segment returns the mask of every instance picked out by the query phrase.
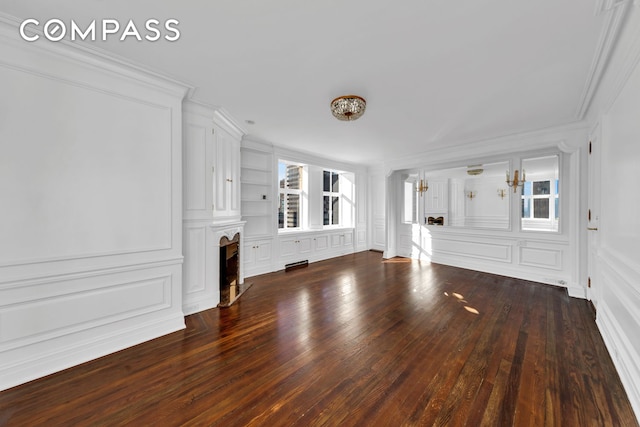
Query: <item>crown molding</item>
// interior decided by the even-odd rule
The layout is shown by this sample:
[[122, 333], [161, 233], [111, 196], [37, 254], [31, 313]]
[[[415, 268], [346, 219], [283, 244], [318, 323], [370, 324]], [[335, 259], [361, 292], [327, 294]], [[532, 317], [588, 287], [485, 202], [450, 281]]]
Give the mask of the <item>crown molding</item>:
[[[65, 40], [54, 42], [43, 39], [33, 42], [28, 42], [19, 37], [19, 27], [22, 21], [13, 16], [0, 12], [0, 38], [14, 45], [20, 44], [19, 49], [24, 50], [32, 50], [51, 55], [58, 56], [82, 65], [92, 67], [142, 83], [160, 90], [171, 95], [184, 98], [195, 92], [195, 87], [161, 73], [152, 71], [144, 66], [95, 46], [90, 45], [90, 43], [80, 40], [75, 41]], [[42, 30], [32, 29], [36, 33], [43, 35]]]
[[594, 56], [591, 63], [582, 93], [580, 97], [575, 115], [576, 120], [582, 120], [585, 118], [613, 51], [619, 34], [629, 10], [630, 0], [596, 0], [596, 7], [595, 16], [604, 16], [604, 22], [597, 43]]
[[551, 148], [557, 148], [564, 152], [573, 152], [575, 144], [583, 143], [588, 131], [588, 124], [582, 120], [565, 125], [529, 132], [505, 135], [493, 138], [486, 138], [438, 148], [420, 153], [415, 153], [385, 162], [385, 169], [390, 171], [405, 169], [417, 168], [427, 165], [491, 157], [512, 153]]
[[[631, 42], [627, 51], [622, 61], [621, 65], [613, 83], [611, 91], [604, 100], [601, 106], [601, 111], [609, 111], [621, 92], [634, 71], [640, 62], [640, 26], [637, 25], [640, 23], [640, 16], [634, 14], [630, 23], [629, 28], [635, 31], [631, 37]], [[634, 6], [640, 5], [640, 0], [636, 0]]]
[[247, 133], [245, 129], [240, 126], [233, 116], [227, 111], [222, 107], [218, 107], [213, 114], [213, 121], [214, 123], [233, 135], [236, 139], [241, 140], [243, 136]]
[[[596, 4], [595, 13], [596, 16], [601, 15], [610, 11], [630, 1], [628, 0], [596, 0]], [[633, 3], [637, 5], [640, 1], [640, 0], [635, 0]]]

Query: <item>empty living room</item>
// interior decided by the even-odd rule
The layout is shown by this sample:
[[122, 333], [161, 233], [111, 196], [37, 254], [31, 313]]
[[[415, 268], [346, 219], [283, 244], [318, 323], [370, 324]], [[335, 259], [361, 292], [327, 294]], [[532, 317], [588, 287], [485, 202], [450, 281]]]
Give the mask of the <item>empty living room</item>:
[[631, 0], [545, 1], [518, 4], [504, 0], [449, 2], [328, 1], [321, 4], [284, 1], [141, 1], [3, 0], [0, 9], [0, 426], [186, 425], [205, 426], [511, 426], [639, 426], [640, 412], [640, 204], [633, 173], [640, 163], [640, 2]]

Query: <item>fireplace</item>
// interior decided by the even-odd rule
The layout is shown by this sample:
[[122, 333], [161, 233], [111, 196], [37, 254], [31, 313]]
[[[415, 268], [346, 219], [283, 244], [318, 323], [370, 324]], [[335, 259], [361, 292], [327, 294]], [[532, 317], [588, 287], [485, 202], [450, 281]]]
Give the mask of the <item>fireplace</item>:
[[240, 260], [239, 256], [240, 242], [240, 234], [237, 232], [231, 240], [225, 236], [221, 237], [220, 242], [219, 262], [220, 270], [219, 278], [220, 296], [219, 307], [227, 307], [233, 304], [250, 285], [246, 285], [240, 282]]

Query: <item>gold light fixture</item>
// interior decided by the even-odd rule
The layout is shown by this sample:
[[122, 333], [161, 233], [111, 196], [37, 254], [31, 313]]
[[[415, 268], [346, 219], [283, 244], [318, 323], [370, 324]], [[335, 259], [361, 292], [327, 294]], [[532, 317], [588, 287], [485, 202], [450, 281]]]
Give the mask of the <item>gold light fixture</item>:
[[422, 196], [428, 189], [428, 181], [421, 179], [420, 179], [419, 183], [417, 183], [416, 187], [416, 191]]
[[517, 190], [517, 187], [522, 187], [526, 181], [525, 175], [525, 171], [523, 168], [522, 173], [522, 177], [521, 181], [519, 178], [519, 174], [518, 169], [514, 171], [513, 179], [510, 179], [510, 174], [508, 170], [506, 172], [506, 182], [508, 186], [513, 188], [513, 190], [514, 194]]
[[330, 105], [332, 113], [338, 120], [345, 121], [352, 121], [357, 119], [364, 114], [366, 107], [366, 102], [364, 98], [354, 95], [345, 95], [334, 99]]
[[498, 196], [503, 200], [506, 195], [506, 189], [498, 189], [497, 192]]
[[484, 170], [481, 164], [477, 164], [479, 165], [471, 165], [467, 166], [467, 174], [471, 176], [476, 176], [482, 174]]

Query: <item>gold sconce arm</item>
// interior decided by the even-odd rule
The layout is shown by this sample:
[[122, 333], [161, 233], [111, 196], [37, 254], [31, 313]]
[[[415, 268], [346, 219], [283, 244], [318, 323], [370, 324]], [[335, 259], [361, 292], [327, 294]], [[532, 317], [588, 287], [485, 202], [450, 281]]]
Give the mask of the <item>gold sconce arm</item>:
[[510, 179], [510, 175], [509, 171], [506, 171], [506, 182], [508, 186], [513, 188], [513, 192], [515, 193], [516, 192], [518, 187], [522, 187], [526, 181], [525, 175], [525, 171], [523, 168], [522, 173], [522, 179], [519, 179], [519, 171], [517, 170], [514, 171], [513, 179]]
[[416, 187], [416, 191], [421, 195], [427, 191], [428, 189], [428, 181], [421, 179], [420, 179], [419, 183], [417, 183]]

